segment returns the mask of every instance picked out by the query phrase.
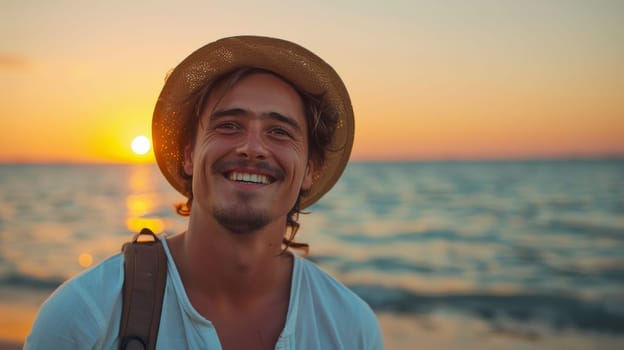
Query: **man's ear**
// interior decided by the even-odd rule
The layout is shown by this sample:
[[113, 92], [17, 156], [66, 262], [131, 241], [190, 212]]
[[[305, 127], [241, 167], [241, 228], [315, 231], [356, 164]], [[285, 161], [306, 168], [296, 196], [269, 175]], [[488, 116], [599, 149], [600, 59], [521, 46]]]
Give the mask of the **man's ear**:
[[184, 151], [184, 161], [183, 166], [184, 170], [187, 175], [192, 176], [193, 174], [193, 145], [189, 144], [185, 146]]
[[307, 164], [304, 176], [301, 187], [301, 191], [305, 192], [306, 191], [310, 190], [313, 184], [314, 173], [316, 166], [314, 161], [310, 159]]

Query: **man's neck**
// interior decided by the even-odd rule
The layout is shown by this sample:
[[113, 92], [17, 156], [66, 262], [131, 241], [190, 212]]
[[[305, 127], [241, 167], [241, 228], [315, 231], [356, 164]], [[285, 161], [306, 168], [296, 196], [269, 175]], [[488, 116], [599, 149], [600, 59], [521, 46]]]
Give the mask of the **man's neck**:
[[188, 232], [169, 238], [171, 250], [186, 290], [193, 302], [201, 304], [203, 300], [210, 300], [210, 305], [223, 307], [232, 306], [253, 308], [255, 304], [280, 300], [288, 298], [293, 259], [291, 253], [282, 253], [281, 243], [286, 221], [272, 223], [259, 231], [247, 233], [232, 233], [216, 223], [212, 218], [196, 218], [190, 217]]

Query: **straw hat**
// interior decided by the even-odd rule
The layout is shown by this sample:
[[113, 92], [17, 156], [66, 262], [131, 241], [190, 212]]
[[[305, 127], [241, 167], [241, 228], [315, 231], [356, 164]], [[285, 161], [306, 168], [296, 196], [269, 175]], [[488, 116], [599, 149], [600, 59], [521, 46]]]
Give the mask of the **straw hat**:
[[179, 136], [185, 124], [194, 112], [187, 102], [190, 96], [203, 86], [206, 82], [240, 67], [252, 67], [272, 71], [308, 93], [317, 94], [325, 93], [329, 103], [338, 114], [338, 122], [333, 141], [328, 149], [337, 151], [326, 152], [324, 165], [315, 171], [313, 184], [309, 192], [301, 198], [300, 209], [308, 207], [325, 194], [337, 181], [344, 170], [351, 152], [354, 134], [354, 117], [349, 95], [342, 81], [333, 68], [313, 53], [302, 47], [291, 42], [275, 38], [252, 36], [239, 36], [225, 38], [203, 46], [185, 59], [171, 72], [167, 79], [156, 104], [152, 122], [152, 135], [154, 151], [158, 165], [165, 177], [176, 190], [188, 197], [184, 185], [185, 181], [178, 171], [184, 159], [183, 151], [178, 144]]

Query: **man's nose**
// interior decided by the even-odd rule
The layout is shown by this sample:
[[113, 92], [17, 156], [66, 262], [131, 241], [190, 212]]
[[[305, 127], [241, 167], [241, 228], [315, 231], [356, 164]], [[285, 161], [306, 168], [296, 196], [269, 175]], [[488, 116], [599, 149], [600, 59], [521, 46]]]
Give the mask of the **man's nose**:
[[264, 142], [263, 136], [262, 132], [259, 127], [255, 126], [250, 126], [246, 131], [236, 152], [241, 156], [251, 160], [256, 159], [265, 159], [268, 151]]

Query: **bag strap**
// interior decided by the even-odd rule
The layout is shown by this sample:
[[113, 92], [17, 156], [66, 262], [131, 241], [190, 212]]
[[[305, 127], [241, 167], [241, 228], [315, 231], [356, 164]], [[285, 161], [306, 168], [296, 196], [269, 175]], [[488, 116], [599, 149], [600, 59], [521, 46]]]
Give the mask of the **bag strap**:
[[134, 236], [133, 240], [124, 244], [122, 248], [125, 257], [124, 268], [125, 274], [124, 278], [123, 291], [122, 316], [119, 335], [120, 339], [119, 350], [155, 350], [158, 333], [167, 274], [167, 260], [161, 240], [150, 230], [144, 227], [139, 234]]

